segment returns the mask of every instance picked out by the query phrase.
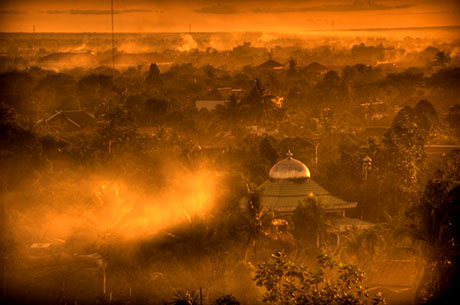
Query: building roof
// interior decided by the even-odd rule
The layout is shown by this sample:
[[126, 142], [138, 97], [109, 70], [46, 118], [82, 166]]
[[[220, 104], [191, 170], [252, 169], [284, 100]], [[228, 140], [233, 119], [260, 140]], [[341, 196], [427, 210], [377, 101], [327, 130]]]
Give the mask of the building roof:
[[373, 136], [378, 137], [382, 137], [388, 129], [390, 127], [386, 126], [369, 126], [365, 128], [358, 136], [362, 138], [367, 138]]
[[326, 210], [331, 210], [356, 207], [358, 203], [352, 202], [348, 202], [336, 197], [331, 194], [312, 179], [309, 169], [305, 164], [298, 160], [293, 158], [293, 155], [289, 150], [286, 158], [278, 162], [270, 169], [269, 178], [260, 186], [262, 203], [264, 207], [274, 209], [280, 212], [290, 213], [298, 206], [300, 202], [312, 195], [316, 196], [320, 201], [322, 208]]
[[306, 165], [300, 161], [296, 159], [292, 158], [293, 155], [289, 150], [286, 158], [278, 162], [270, 169], [269, 174], [270, 179], [308, 179], [311, 177], [310, 172]]
[[228, 100], [228, 97], [221, 94], [218, 89], [213, 89], [203, 96], [196, 100], [206, 100], [219, 101], [223, 101]]
[[328, 68], [322, 65], [317, 62], [313, 62], [300, 69], [305, 72], [318, 73], [324, 72], [329, 70]]
[[83, 128], [95, 123], [95, 116], [83, 110], [76, 110], [74, 111], [58, 111], [49, 117], [45, 120], [48, 123], [59, 118], [63, 118], [71, 124], [78, 128]]
[[447, 154], [455, 150], [460, 150], [460, 146], [459, 144], [453, 145], [441, 145], [431, 144], [429, 145], [424, 145], [425, 151], [427, 155], [434, 156], [439, 156]]
[[284, 65], [280, 64], [280, 63], [275, 61], [271, 59], [270, 59], [256, 67], [258, 68], [265, 69], [280, 69], [284, 68]]
[[294, 211], [300, 202], [312, 195], [316, 196], [320, 201], [321, 207], [326, 210], [330, 210], [348, 208], [352, 208], [357, 206], [357, 202], [349, 202], [334, 196], [331, 194], [312, 179], [286, 179], [278, 180], [268, 179], [260, 186], [261, 192], [261, 199], [263, 207], [274, 209], [280, 212], [284, 212], [288, 213]]
[[201, 97], [196, 100], [199, 101], [225, 101], [229, 100], [231, 94], [236, 95], [241, 95], [243, 91], [242, 89], [233, 88], [229, 87], [223, 87], [221, 88], [216, 88], [210, 91]]

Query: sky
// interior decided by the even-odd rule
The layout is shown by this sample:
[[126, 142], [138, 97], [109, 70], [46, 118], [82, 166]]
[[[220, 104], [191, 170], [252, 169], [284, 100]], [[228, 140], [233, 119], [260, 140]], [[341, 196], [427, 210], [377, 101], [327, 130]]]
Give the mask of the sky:
[[[114, 0], [115, 32], [188, 32], [190, 23], [193, 32], [249, 31], [295, 32], [352, 29], [433, 27], [460, 26], [460, 0], [352, 0], [348, 1], [324, 0], [223, 0], [219, 1], [199, 0]], [[111, 32], [110, 0], [0, 0], [0, 32], [32, 32], [34, 27], [36, 32]]]

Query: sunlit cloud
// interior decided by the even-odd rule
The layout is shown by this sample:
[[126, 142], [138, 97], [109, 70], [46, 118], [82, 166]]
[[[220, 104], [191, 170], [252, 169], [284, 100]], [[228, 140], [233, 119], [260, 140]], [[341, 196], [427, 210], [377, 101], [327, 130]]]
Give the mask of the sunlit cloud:
[[[61, 14], [82, 15], [106, 15], [111, 14], [111, 10], [46, 10], [48, 11], [44, 11], [44, 13], [49, 14]], [[162, 12], [157, 10], [143, 9], [126, 9], [124, 10], [114, 10], [114, 14], [118, 14], [139, 13], [158, 13]]]
[[280, 13], [303, 12], [345, 12], [362, 11], [385, 10], [402, 9], [409, 8], [413, 5], [405, 4], [393, 6], [376, 3], [372, 1], [361, 0], [359, 1], [354, 1], [353, 3], [344, 5], [325, 5], [306, 7], [296, 7], [298, 8], [290, 7], [281, 7], [257, 8], [253, 9], [253, 12], [258, 13]]
[[211, 14], [237, 14], [241, 12], [234, 7], [229, 5], [212, 5], [214, 6], [210, 6], [204, 7], [196, 10], [194, 11], [198, 13]]
[[13, 9], [11, 10], [0, 10], [0, 15], [16, 15], [25, 14], [26, 12], [18, 10]]

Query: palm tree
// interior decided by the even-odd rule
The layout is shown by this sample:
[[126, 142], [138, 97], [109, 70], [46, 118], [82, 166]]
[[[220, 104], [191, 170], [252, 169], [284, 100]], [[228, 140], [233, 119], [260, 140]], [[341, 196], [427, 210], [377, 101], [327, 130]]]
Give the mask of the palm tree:
[[321, 240], [329, 226], [319, 200], [316, 197], [312, 196], [299, 203], [298, 207], [294, 211], [291, 217], [294, 224], [294, 229], [293, 234], [296, 240], [297, 248], [297, 257], [299, 257], [304, 248], [304, 245], [315, 246], [319, 248], [321, 244]]
[[367, 230], [351, 230], [342, 235], [343, 239], [342, 238], [343, 242], [339, 250], [340, 253], [345, 261], [352, 261], [353, 258], [355, 262], [360, 262], [361, 265], [374, 259], [378, 253], [378, 249], [383, 245], [383, 237], [384, 231], [377, 227]]
[[460, 201], [460, 187], [457, 183], [450, 183], [446, 181], [438, 180], [433, 180], [428, 183], [424, 193], [418, 205], [411, 208], [408, 213], [409, 222], [406, 227], [404, 233], [409, 236], [419, 245], [426, 263], [424, 267], [416, 293], [416, 298], [423, 298], [427, 300], [445, 297], [455, 292], [450, 289], [452, 278], [459, 277], [458, 272], [460, 252], [459, 241], [460, 231], [458, 225], [460, 218], [460, 208], [458, 204]]
[[[91, 212], [83, 216], [84, 221], [80, 227], [76, 228], [73, 234], [66, 242], [68, 247], [73, 247], [82, 252], [93, 251], [97, 257], [96, 261], [102, 273], [102, 294], [105, 299], [107, 296], [107, 270], [116, 268], [120, 269], [126, 267], [124, 263], [123, 254], [118, 250], [122, 238], [122, 234], [127, 232], [129, 228], [128, 221], [129, 206], [119, 196], [117, 186], [109, 185], [102, 185], [96, 192], [92, 202], [94, 207]], [[112, 263], [117, 260], [116, 264]]]
[[267, 88], [263, 87], [259, 79], [256, 78], [254, 84], [253, 88], [249, 94], [249, 95], [244, 98], [242, 102], [251, 118], [254, 122], [262, 122], [266, 120], [268, 115], [272, 113], [276, 108], [277, 104], [274, 102], [274, 97]]
[[241, 117], [242, 113], [242, 105], [241, 103], [235, 95], [231, 94], [229, 97], [229, 100], [222, 105], [217, 105], [215, 111], [220, 120], [229, 123], [232, 127], [237, 125]]
[[192, 291], [193, 292], [185, 291], [177, 291], [169, 304], [174, 305], [198, 305], [203, 302], [200, 302], [200, 299], [196, 292]]
[[264, 209], [261, 203], [259, 191], [253, 186], [247, 185], [247, 202], [241, 214], [241, 226], [246, 234], [246, 239], [243, 245], [243, 256], [246, 261], [251, 247], [254, 254], [254, 260], [257, 260], [257, 249], [262, 239], [268, 238], [272, 237], [275, 230], [275, 227], [273, 222], [275, 218], [274, 212], [270, 210]]

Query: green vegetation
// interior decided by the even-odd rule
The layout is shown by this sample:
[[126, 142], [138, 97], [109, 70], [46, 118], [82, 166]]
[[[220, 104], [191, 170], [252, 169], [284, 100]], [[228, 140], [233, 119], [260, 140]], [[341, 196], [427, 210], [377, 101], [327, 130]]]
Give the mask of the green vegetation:
[[[0, 253], [4, 286], [2, 298], [16, 304], [118, 304], [271, 304], [380, 304], [383, 300], [380, 289], [390, 304], [397, 303], [399, 295], [388, 282], [408, 279], [402, 284], [411, 303], [442, 304], [458, 298], [459, 258], [460, 105], [458, 56], [450, 45], [412, 49], [399, 59], [397, 46], [357, 44], [335, 49], [328, 46], [258, 48], [246, 42], [229, 50], [155, 51], [156, 63], [116, 70], [105, 67], [71, 68], [57, 72], [37, 65], [54, 56], [37, 54], [14, 61], [9, 51], [0, 66], [0, 174], [1, 232]], [[308, 166], [314, 179], [336, 196], [359, 204], [346, 215], [374, 223], [370, 230], [349, 229], [331, 242], [331, 223], [327, 221], [319, 197], [300, 202], [292, 215], [283, 215], [263, 207], [258, 186], [267, 179], [268, 171], [289, 149]], [[268, 58], [269, 53], [286, 63], [286, 69], [266, 70], [255, 67]], [[196, 108], [197, 102], [209, 93], [225, 95], [215, 107]], [[406, 274], [390, 277], [396, 270], [381, 266], [407, 266]], [[397, 60], [395, 65], [376, 64], [385, 60]], [[363, 159], [367, 156], [373, 161], [363, 169]], [[174, 64], [166, 67], [159, 62], [172, 60]], [[378, 274], [390, 273], [383, 281]]]

